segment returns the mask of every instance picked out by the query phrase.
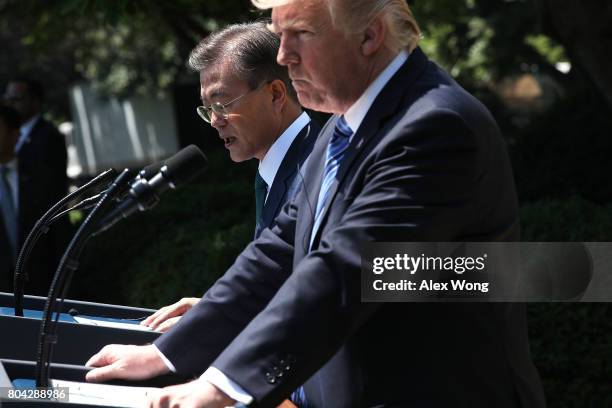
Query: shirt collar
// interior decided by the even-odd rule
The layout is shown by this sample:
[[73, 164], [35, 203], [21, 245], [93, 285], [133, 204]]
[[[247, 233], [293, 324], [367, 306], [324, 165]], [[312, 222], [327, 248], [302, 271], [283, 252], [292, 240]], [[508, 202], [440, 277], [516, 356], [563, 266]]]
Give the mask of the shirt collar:
[[20, 128], [20, 136], [16, 145], [15, 150], [17, 151], [26, 141], [28, 139], [32, 129], [40, 118], [42, 115], [38, 114], [23, 124]]
[[268, 191], [272, 185], [277, 172], [286, 154], [294, 140], [302, 129], [309, 124], [310, 118], [306, 112], [303, 112], [277, 139], [260, 162], [258, 170], [261, 176], [268, 186]]
[[408, 50], [401, 50], [397, 56], [390, 63], [369, 86], [366, 90], [352, 106], [344, 113], [344, 117], [347, 123], [352, 130], [354, 135], [356, 133], [371, 106], [378, 95], [387, 83], [407, 60], [409, 56]]

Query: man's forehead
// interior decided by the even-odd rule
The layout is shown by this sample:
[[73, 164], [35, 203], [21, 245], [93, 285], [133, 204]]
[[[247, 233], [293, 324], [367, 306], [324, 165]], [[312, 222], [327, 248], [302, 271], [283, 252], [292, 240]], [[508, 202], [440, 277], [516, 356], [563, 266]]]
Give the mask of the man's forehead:
[[324, 11], [326, 6], [324, 1], [320, 0], [307, 0], [305, 1], [295, 1], [285, 5], [279, 6], [273, 8], [271, 17], [272, 21], [269, 27], [273, 32], [284, 29], [304, 25], [313, 25], [318, 24], [323, 16], [320, 12]]
[[226, 66], [224, 67], [216, 67], [200, 72], [200, 82], [201, 98], [214, 98], [218, 96], [222, 96], [231, 94], [233, 89], [248, 85], [235, 76], [232, 71]]

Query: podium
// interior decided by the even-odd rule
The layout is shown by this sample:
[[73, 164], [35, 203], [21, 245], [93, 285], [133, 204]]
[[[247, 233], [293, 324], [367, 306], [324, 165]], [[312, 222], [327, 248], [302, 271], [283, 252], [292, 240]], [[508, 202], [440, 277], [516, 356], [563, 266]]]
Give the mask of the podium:
[[[0, 359], [0, 388], [13, 387], [13, 380], [20, 379], [29, 379], [35, 377], [35, 362], [6, 359]], [[107, 405], [88, 403], [70, 403], [70, 392], [67, 396], [68, 402], [62, 402], [46, 400], [37, 400], [29, 399], [26, 401], [18, 399], [9, 399], [6, 394], [0, 397], [0, 406], [22, 408], [27, 406], [29, 408], [49, 408], [53, 407], [86, 408], [95, 408]], [[50, 375], [54, 379], [77, 382], [85, 382], [85, 375], [91, 368], [80, 366], [64, 364], [51, 364]], [[188, 379], [178, 376], [169, 374], [144, 381], [113, 381], [106, 384], [135, 387], [155, 387], [159, 388], [167, 386], [186, 382]], [[127, 405], [109, 405], [118, 408], [122, 408]]]
[[[80, 365], [84, 364], [89, 358], [107, 344], [145, 344], [153, 342], [161, 333], [152, 331], [144, 331], [125, 328], [98, 326], [80, 323], [68, 312], [72, 310], [77, 312], [79, 317], [96, 319], [101, 322], [119, 323], [122, 327], [130, 327], [125, 323], [137, 325], [139, 320], [152, 314], [155, 310], [124, 306], [69, 300], [65, 300], [62, 306], [62, 315], [57, 324], [57, 333], [58, 339], [52, 357], [52, 362], [57, 363]], [[14, 316], [13, 301], [13, 294], [0, 292], [0, 359], [29, 360], [35, 361], [40, 329], [42, 312], [44, 308], [45, 298], [36, 296], [24, 296], [24, 317]]]

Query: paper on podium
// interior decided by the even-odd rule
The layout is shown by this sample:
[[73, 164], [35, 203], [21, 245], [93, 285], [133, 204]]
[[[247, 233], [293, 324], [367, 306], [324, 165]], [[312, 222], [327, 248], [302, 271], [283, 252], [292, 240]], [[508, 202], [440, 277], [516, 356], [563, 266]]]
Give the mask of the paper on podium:
[[147, 406], [148, 399], [159, 392], [161, 388], [147, 387], [137, 387], [77, 382], [52, 379], [51, 383], [53, 387], [65, 387], [69, 388], [69, 402], [74, 403], [131, 408], [139, 408]]
[[122, 329], [144, 331], [153, 331], [150, 327], [140, 325], [140, 324], [129, 323], [125, 323], [113, 321], [92, 319], [78, 316], [74, 316], [74, 318], [78, 323], [91, 325], [103, 327], [117, 328]]

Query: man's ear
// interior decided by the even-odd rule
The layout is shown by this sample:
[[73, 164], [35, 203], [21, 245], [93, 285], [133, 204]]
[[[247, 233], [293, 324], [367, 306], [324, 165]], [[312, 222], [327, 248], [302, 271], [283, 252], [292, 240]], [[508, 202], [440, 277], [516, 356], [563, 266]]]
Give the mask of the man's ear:
[[280, 112], [285, 105], [287, 101], [287, 89], [285, 83], [279, 79], [275, 79], [268, 84], [269, 90], [272, 96], [272, 102], [275, 110]]
[[386, 33], [386, 27], [382, 17], [379, 15], [370, 22], [362, 34], [361, 51], [363, 55], [367, 57], [372, 55], [378, 51], [384, 44]]

